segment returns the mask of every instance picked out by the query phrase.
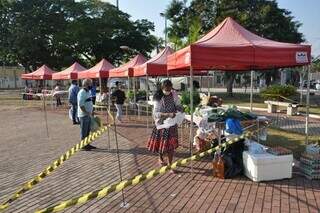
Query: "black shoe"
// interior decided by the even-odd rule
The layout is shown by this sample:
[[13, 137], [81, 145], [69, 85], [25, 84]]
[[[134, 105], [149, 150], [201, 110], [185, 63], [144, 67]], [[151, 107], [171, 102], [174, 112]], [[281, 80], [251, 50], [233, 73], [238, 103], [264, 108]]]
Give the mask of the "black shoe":
[[80, 122], [73, 122], [73, 125], [80, 125]]
[[97, 147], [93, 146], [89, 144], [87, 145], [83, 148], [85, 151], [89, 151], [93, 149], [97, 149]]

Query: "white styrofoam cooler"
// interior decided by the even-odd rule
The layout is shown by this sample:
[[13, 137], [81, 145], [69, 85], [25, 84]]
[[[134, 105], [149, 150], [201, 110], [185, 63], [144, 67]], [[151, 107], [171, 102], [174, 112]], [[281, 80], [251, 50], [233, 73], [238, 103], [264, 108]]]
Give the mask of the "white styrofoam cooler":
[[283, 155], [279, 156], [273, 155], [269, 153], [261, 154], [252, 154], [247, 151], [243, 151], [243, 156], [244, 172], [247, 177], [254, 181], [266, 181], [284, 179], [292, 177], [292, 171], [293, 155]]

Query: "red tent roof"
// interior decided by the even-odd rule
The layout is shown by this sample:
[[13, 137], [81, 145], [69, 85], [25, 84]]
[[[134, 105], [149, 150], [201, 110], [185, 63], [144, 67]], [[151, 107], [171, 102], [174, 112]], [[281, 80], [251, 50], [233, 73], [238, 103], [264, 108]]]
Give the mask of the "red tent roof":
[[79, 79], [90, 78], [108, 78], [109, 76], [109, 71], [115, 67], [109, 62], [105, 59], [102, 59], [100, 62], [93, 67], [85, 71], [80, 72], [78, 73], [78, 77]]
[[133, 75], [133, 69], [134, 67], [142, 64], [146, 62], [147, 60], [143, 55], [139, 54], [132, 59], [128, 62], [119, 67], [115, 68], [111, 70], [110, 71], [109, 76], [112, 77], [132, 77]]
[[52, 74], [55, 72], [48, 67], [49, 66], [43, 65], [35, 71], [31, 73], [26, 74], [22, 74], [21, 77], [22, 79], [29, 80], [51, 80], [52, 78]]
[[133, 74], [133, 76], [147, 76], [145, 75], [152, 76], [166, 76], [167, 74], [167, 57], [174, 52], [170, 47], [167, 47], [162, 50], [162, 51], [152, 58], [144, 63], [144, 64], [134, 67]]
[[211, 69], [228, 70], [246, 70], [278, 68], [284, 67], [299, 66], [305, 65], [310, 63], [311, 55], [311, 46], [307, 45], [293, 44], [274, 41], [257, 36], [244, 28], [232, 19], [231, 17], [227, 18], [214, 29], [202, 38], [189, 46], [178, 51], [168, 57], [168, 70], [175, 70], [186, 69], [192, 66], [193, 70], [207, 70]]
[[65, 80], [70, 79], [74, 80], [78, 79], [78, 73], [82, 71], [87, 70], [77, 62], [76, 62], [73, 64], [68, 68], [60, 72], [56, 73], [53, 74], [52, 77], [53, 80]]

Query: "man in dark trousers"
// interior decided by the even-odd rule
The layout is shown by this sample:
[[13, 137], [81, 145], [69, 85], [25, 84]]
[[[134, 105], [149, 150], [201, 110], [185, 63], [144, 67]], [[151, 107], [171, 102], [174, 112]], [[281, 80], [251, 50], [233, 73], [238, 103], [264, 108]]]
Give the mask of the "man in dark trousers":
[[112, 98], [115, 99], [115, 104], [117, 111], [117, 113], [116, 118], [118, 122], [122, 122], [122, 109], [124, 102], [126, 98], [124, 91], [122, 91], [122, 85], [117, 80], [116, 85], [116, 89], [112, 94]]
[[[90, 90], [92, 86], [92, 80], [90, 79], [84, 79], [83, 82], [83, 87], [79, 92], [77, 97], [78, 105], [78, 116], [80, 120], [80, 130], [81, 140], [82, 140], [88, 136], [90, 132], [91, 117], [93, 116], [93, 105], [91, 97]], [[89, 151], [92, 149], [96, 149], [97, 148], [89, 144], [82, 149]]]

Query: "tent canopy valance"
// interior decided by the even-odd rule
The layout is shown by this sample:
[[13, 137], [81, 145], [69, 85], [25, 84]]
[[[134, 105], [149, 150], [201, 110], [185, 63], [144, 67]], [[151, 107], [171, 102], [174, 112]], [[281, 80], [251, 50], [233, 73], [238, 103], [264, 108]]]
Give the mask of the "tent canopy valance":
[[86, 69], [77, 62], [76, 62], [68, 68], [60, 72], [55, 73], [52, 75], [52, 79], [55, 80], [69, 80], [67, 79], [77, 80], [78, 78], [78, 73], [83, 71], [86, 70]]
[[93, 67], [89, 69], [78, 73], [78, 77], [79, 79], [90, 78], [108, 78], [109, 76], [109, 71], [115, 67], [109, 62], [105, 59], [102, 59], [100, 62]]
[[293, 44], [274, 41], [256, 35], [247, 30], [236, 22], [232, 18], [228, 17], [209, 33], [194, 43], [176, 52], [168, 57], [168, 70], [184, 70], [191, 67], [195, 70], [224, 70], [228, 71], [247, 70], [261, 70], [275, 68], [301, 66], [309, 64], [311, 60], [311, 46], [309, 45]]
[[124, 64], [119, 67], [115, 68], [111, 70], [110, 69], [109, 76], [112, 77], [116, 77], [120, 78], [129, 77], [133, 77], [133, 71], [135, 66], [137, 66], [141, 65], [147, 61], [147, 60], [142, 54], [138, 54], [128, 62]]
[[44, 65], [40, 67], [40, 68], [33, 72], [32, 73], [24, 74], [21, 75], [21, 78], [25, 80], [51, 80], [52, 78], [52, 74], [55, 72], [47, 66], [45, 65]]

